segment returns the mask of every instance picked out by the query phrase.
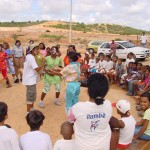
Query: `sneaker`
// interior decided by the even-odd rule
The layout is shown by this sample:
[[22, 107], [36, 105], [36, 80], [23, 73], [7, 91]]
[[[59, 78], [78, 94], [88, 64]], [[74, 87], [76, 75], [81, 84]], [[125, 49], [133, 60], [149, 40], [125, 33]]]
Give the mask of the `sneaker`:
[[54, 104], [58, 106], [61, 106], [61, 104], [59, 100], [54, 100]]
[[19, 79], [15, 79], [14, 82], [15, 83], [19, 83]]
[[40, 108], [44, 108], [45, 106], [44, 107], [44, 102], [42, 101], [40, 101], [38, 105]]

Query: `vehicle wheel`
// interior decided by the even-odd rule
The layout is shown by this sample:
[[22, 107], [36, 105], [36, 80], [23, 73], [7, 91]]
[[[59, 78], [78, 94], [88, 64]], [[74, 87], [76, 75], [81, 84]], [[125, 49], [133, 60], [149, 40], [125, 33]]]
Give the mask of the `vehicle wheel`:
[[89, 49], [88, 50], [90, 54], [94, 53], [94, 49], [91, 48]]
[[144, 61], [145, 61], [146, 58], [143, 58], [139, 60]]

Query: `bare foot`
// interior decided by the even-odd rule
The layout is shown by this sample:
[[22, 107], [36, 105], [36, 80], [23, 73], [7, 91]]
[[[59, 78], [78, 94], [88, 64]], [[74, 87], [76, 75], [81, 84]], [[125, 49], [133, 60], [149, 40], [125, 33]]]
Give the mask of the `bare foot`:
[[11, 83], [9, 86], [8, 84], [6, 88], [8, 88], [12, 87]]

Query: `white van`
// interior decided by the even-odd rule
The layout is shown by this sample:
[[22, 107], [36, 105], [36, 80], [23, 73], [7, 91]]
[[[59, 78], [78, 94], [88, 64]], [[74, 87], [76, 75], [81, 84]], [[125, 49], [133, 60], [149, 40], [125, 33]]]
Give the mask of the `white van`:
[[[150, 50], [148, 48], [138, 47], [132, 43], [128, 41], [115, 41], [116, 45], [117, 43], [116, 55], [119, 57], [117, 58], [126, 59], [129, 53], [132, 52], [134, 54], [134, 58], [137, 59], [145, 60], [146, 58], [150, 56]], [[110, 46], [111, 42], [105, 42], [99, 46], [98, 50], [98, 54], [102, 53], [106, 55], [110, 54]]]

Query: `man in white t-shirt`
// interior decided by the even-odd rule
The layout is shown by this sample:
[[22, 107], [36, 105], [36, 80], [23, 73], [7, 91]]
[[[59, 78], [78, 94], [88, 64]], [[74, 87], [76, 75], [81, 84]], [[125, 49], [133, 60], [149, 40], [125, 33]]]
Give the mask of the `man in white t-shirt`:
[[20, 146], [21, 150], [52, 150], [52, 143], [50, 138], [48, 134], [41, 132], [40, 129], [41, 125], [42, 125], [45, 118], [45, 117], [42, 112], [38, 111], [39, 110], [35, 110], [30, 112], [29, 112], [26, 118], [27, 122], [30, 127], [30, 131], [24, 134], [20, 137]]
[[146, 35], [145, 37], [145, 32], [143, 32], [141, 38], [140, 36], [141, 45], [142, 47], [146, 47], [147, 41], [148, 40]]
[[7, 113], [8, 108], [6, 104], [4, 102], [0, 102], [0, 150], [20, 150], [19, 145], [17, 132], [16, 134], [15, 130], [12, 129], [6, 126], [4, 123], [8, 116]]
[[38, 73], [37, 72], [41, 70], [43, 67], [45, 63], [45, 59], [43, 57], [43, 61], [41, 65], [42, 66], [38, 66], [34, 57], [36, 55], [37, 55], [39, 48], [40, 47], [34, 44], [30, 46], [30, 51], [29, 49], [28, 53], [26, 57], [26, 60], [24, 64], [23, 75], [23, 79], [22, 83], [24, 86], [25, 84], [27, 88], [26, 93], [27, 109], [27, 113], [34, 108], [33, 107], [33, 106], [36, 99], [36, 86], [38, 77]]

